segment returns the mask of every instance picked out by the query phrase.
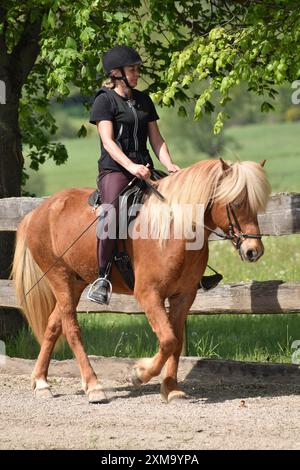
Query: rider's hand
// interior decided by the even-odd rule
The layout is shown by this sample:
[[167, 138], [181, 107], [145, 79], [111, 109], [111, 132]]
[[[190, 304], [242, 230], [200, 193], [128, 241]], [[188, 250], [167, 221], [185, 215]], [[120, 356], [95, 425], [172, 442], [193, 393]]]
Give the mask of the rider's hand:
[[139, 178], [145, 180], [149, 179], [151, 175], [151, 173], [150, 171], [146, 166], [138, 164], [132, 164], [132, 166], [128, 169], [130, 173]]
[[167, 169], [169, 173], [175, 173], [179, 171], [180, 169], [180, 167], [179, 166], [175, 164], [172, 164], [168, 166]]

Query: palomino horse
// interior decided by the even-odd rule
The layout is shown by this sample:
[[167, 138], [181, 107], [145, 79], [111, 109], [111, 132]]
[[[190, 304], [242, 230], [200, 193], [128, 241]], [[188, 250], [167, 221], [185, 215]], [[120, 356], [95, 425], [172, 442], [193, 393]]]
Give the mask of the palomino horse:
[[[157, 187], [167, 200], [160, 202], [153, 194], [149, 194], [136, 220], [136, 225], [142, 215], [148, 214], [151, 221], [152, 238], [133, 237], [126, 240], [126, 245], [134, 266], [135, 282], [134, 292], [130, 291], [117, 271], [113, 267], [112, 280], [114, 292], [134, 295], [144, 310], [151, 326], [158, 339], [159, 349], [153, 358], [140, 359], [133, 369], [133, 379], [136, 384], [145, 384], [160, 373], [166, 364], [161, 390], [162, 397], [166, 402], [185, 396], [177, 383], [177, 369], [182, 346], [185, 319], [195, 298], [198, 284], [206, 268], [208, 257], [208, 238], [212, 230], [219, 226], [236, 246], [243, 260], [255, 262], [264, 253], [257, 220], [257, 212], [265, 209], [270, 190], [262, 164], [251, 162], [227, 163], [220, 159], [199, 162], [159, 181]], [[84, 349], [76, 316], [76, 306], [85, 287], [97, 278], [97, 269], [95, 225], [64, 255], [60, 256], [95, 217], [86, 201], [91, 189], [68, 189], [53, 195], [24, 217], [18, 229], [13, 271], [18, 300], [31, 327], [41, 346], [40, 352], [32, 376], [32, 383], [37, 395], [52, 396], [47, 380], [49, 363], [56, 342], [61, 334], [65, 336], [78, 362], [82, 379], [82, 385], [90, 402], [105, 402], [106, 397]], [[179, 208], [187, 204], [193, 209], [200, 204], [204, 207], [202, 226], [205, 244], [196, 250], [186, 249], [186, 240], [172, 235], [161, 243], [161, 239], [172, 223], [165, 215], [166, 204], [172, 213], [185, 219], [187, 211]], [[56, 263], [27, 296], [24, 296], [56, 260]], [[169, 313], [165, 308], [165, 299], [169, 300]]]

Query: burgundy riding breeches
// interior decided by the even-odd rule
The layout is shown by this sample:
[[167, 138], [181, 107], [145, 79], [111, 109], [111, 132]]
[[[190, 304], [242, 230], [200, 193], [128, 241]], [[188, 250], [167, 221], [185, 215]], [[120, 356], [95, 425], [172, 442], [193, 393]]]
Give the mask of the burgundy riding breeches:
[[[104, 172], [99, 175], [97, 182], [98, 189], [101, 195], [101, 204], [111, 204], [115, 209], [116, 219], [118, 222], [119, 212], [119, 198], [112, 202], [116, 197], [127, 185], [134, 176], [120, 172]], [[113, 255], [114, 247], [115, 249], [116, 238], [98, 238], [97, 243], [98, 263], [100, 272], [103, 272]], [[103, 221], [103, 225], [105, 226], [109, 216], [108, 211]]]

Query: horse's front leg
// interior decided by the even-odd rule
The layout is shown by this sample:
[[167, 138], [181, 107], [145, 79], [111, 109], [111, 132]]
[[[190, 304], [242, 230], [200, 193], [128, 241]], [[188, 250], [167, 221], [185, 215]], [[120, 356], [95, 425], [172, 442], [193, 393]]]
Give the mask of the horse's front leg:
[[151, 326], [158, 339], [159, 345], [159, 349], [156, 355], [152, 358], [144, 358], [138, 361], [133, 370], [132, 380], [135, 385], [141, 385], [142, 383], [146, 383], [153, 377], [159, 375], [168, 358], [178, 349], [178, 341], [174, 333], [167, 313], [164, 305], [164, 301], [156, 291], [152, 290], [142, 290], [141, 292], [137, 289], [135, 292], [137, 299], [142, 306], [145, 312]]
[[177, 348], [168, 359], [166, 366], [165, 375], [161, 387], [161, 397], [166, 403], [170, 403], [172, 400], [177, 399], [186, 398], [186, 394], [178, 387], [177, 375], [179, 360], [182, 349], [185, 321], [187, 315], [196, 295], [196, 290], [188, 293], [182, 293], [170, 298], [169, 297], [170, 307], [169, 315], [173, 330], [177, 340]]

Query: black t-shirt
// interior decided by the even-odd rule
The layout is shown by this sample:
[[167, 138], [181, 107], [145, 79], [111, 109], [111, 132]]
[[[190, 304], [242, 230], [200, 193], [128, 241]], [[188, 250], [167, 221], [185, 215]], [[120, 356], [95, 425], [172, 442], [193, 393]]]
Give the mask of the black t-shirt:
[[[148, 123], [159, 119], [153, 103], [151, 99], [146, 93], [136, 90], [132, 90], [133, 93], [130, 101], [113, 91], [103, 87], [97, 94], [91, 111], [90, 122], [95, 125], [97, 121], [107, 120], [113, 123], [115, 141], [126, 155], [134, 162], [144, 164], [149, 163], [154, 166], [146, 146], [148, 134]], [[101, 154], [99, 162], [99, 171], [107, 170], [127, 172], [126, 170], [113, 159], [104, 148], [101, 141]]]

